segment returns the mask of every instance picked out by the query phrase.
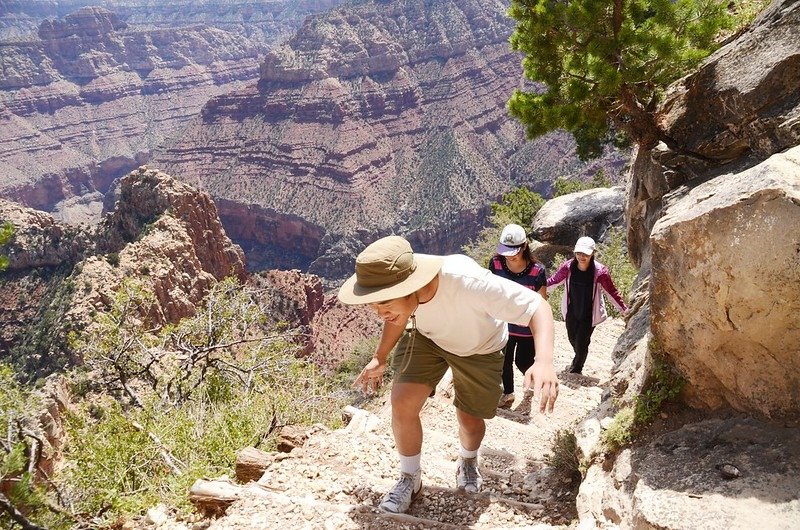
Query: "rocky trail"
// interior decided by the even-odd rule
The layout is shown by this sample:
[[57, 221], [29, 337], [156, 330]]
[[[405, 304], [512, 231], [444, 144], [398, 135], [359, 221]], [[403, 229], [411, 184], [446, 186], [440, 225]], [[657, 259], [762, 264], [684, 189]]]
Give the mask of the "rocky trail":
[[573, 356], [562, 321], [556, 323], [555, 365], [561, 382], [559, 399], [552, 414], [541, 414], [523, 395], [521, 374], [517, 373], [514, 403], [508, 409], [499, 409], [495, 419], [488, 421], [480, 459], [484, 483], [482, 492], [474, 496], [455, 489], [456, 458], [458, 453], [457, 424], [447, 385], [443, 382], [423, 409], [424, 444], [423, 449], [423, 492], [405, 515], [386, 514], [376, 509], [383, 495], [394, 485], [399, 471], [391, 431], [389, 402], [385, 402], [372, 413], [358, 408], [347, 427], [333, 431], [317, 428], [302, 446], [287, 453], [273, 453], [263, 477], [239, 490], [238, 498], [220, 518], [178, 521], [152, 510], [139, 528], [168, 530], [323, 529], [532, 529], [569, 528], [577, 520], [574, 501], [579, 481], [546, 465], [556, 431], [569, 428], [600, 402], [603, 384], [608, 380], [612, 366], [611, 353], [625, 323], [613, 318], [595, 330], [583, 376], [563, 373]]

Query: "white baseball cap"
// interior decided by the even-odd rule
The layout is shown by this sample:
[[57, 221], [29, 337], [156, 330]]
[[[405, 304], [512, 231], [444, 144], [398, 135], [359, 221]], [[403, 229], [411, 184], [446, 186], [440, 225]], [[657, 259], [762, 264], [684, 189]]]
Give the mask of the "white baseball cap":
[[574, 252], [577, 253], [581, 253], [591, 255], [595, 252], [596, 248], [595, 241], [591, 237], [585, 236], [578, 239], [575, 245]]
[[520, 225], [514, 224], [509, 224], [504, 227], [500, 237], [499, 243], [496, 249], [497, 253], [504, 256], [513, 256], [519, 253], [522, 249], [527, 241], [527, 237], [525, 231]]

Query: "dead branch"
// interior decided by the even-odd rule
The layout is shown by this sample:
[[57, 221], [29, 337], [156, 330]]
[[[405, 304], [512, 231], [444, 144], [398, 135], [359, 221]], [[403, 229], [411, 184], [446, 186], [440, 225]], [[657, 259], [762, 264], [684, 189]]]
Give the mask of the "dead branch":
[[9, 517], [22, 527], [23, 530], [47, 530], [31, 522], [12, 504], [4, 494], [0, 493], [0, 508], [1, 508], [8, 513]]
[[186, 465], [171, 453], [155, 434], [147, 430], [139, 423], [135, 421], [131, 421], [132, 426], [140, 432], [146, 433], [151, 440], [155, 443], [159, 450], [159, 453], [164, 461], [176, 476], [181, 476], [184, 474], [177, 464], [180, 464], [185, 469]]

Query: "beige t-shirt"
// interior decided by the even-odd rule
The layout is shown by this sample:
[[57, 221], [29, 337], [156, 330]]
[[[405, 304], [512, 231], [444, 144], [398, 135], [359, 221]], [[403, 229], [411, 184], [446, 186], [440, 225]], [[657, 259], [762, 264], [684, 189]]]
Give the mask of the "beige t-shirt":
[[439, 286], [433, 298], [415, 310], [417, 330], [432, 340], [443, 349], [456, 355], [465, 356], [495, 352], [503, 348], [508, 339], [507, 322], [527, 326], [543, 298], [539, 294], [516, 283], [493, 274], [470, 258], [463, 255], [444, 256], [444, 263], [439, 275]]

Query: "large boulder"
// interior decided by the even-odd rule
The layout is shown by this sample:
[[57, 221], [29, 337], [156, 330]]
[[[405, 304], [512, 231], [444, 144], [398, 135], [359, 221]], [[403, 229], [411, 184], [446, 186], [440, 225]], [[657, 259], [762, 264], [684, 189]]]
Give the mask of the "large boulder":
[[604, 240], [610, 228], [616, 226], [622, 226], [624, 222], [623, 214], [624, 194], [622, 187], [596, 188], [560, 196], [547, 201], [537, 213], [533, 221], [531, 235], [538, 243], [532, 246], [538, 258], [548, 263], [556, 253], [571, 254], [575, 241], [582, 236], [591, 236], [598, 242]]
[[[615, 349], [615, 371], [602, 403], [577, 429], [579, 448], [591, 461], [577, 499], [582, 528], [611, 527], [646, 529], [713, 528], [796, 528], [799, 486], [789, 479], [798, 467], [796, 431], [781, 429], [798, 416], [798, 299], [800, 295], [800, 218], [798, 194], [800, 127], [800, 40], [800, 4], [795, 0], [777, 0], [748, 28], [671, 87], [659, 111], [659, 123], [685, 150], [680, 152], [663, 145], [636, 152], [627, 185], [625, 210], [629, 256], [641, 268], [627, 328]], [[638, 427], [632, 447], [610, 454], [599, 440], [618, 408], [635, 403], [637, 393], [647, 392], [653, 364], [661, 349], [688, 381], [681, 398], [697, 408], [670, 407], [668, 420], [658, 414], [654, 425]], [[678, 428], [684, 423], [732, 414], [731, 407], [770, 423], [757, 427], [758, 434], [732, 441], [727, 432], [742, 428], [715, 422]], [[728, 461], [740, 467], [742, 476], [726, 481], [717, 468]], [[649, 333], [641, 334], [641, 324], [646, 322]]]
[[691, 405], [715, 408], [726, 403], [739, 410], [755, 412], [768, 416], [800, 416], [800, 358], [797, 354], [800, 341], [800, 157], [799, 146], [741, 173], [717, 177], [695, 188], [668, 208], [653, 230], [651, 310], [653, 332], [664, 351], [677, 365], [688, 381], [687, 396]]

